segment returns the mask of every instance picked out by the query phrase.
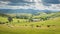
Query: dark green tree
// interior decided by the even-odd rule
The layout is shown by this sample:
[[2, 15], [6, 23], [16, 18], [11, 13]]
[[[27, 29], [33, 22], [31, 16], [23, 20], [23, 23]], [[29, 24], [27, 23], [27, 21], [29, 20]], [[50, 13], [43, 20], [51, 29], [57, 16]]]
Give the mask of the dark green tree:
[[13, 21], [13, 18], [12, 17], [8, 17], [8, 21], [11, 22]]

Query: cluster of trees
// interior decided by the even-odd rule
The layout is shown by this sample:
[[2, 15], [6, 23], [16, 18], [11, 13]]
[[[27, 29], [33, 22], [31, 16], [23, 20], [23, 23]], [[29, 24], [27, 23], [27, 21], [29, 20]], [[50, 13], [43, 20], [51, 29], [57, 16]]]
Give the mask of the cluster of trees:
[[[34, 14], [30, 15], [26, 14], [18, 16], [14, 16], [18, 19], [28, 19], [30, 21], [35, 21], [32, 19], [36, 19], [39, 20], [39, 18], [41, 22], [42, 21], [49, 20], [51, 18], [60, 17], [60, 12], [52, 13], [47, 13], [49, 14], [42, 12], [44, 13], [40, 13], [40, 15], [32, 15]], [[38, 12], [37, 14], [39, 14]], [[12, 20], [12, 19], [11, 18], [11, 20]]]
[[0, 16], [4, 17], [8, 17], [10, 15], [0, 13]]
[[23, 15], [25, 16], [22, 15], [20, 16], [16, 16], [17, 19], [28, 19], [30, 17]]
[[37, 15], [30, 14], [32, 15], [28, 14], [25, 14], [17, 16], [14, 16], [12, 17], [8, 15], [4, 14], [0, 14], [0, 16], [9, 16], [7, 17], [9, 22], [13, 21], [13, 17], [19, 19], [28, 19], [29, 21], [33, 21], [33, 19], [40, 19], [40, 21], [43, 20], [43, 21], [47, 20], [51, 18], [59, 17], [60, 16], [60, 12], [50, 13], [46, 14], [48, 13], [41, 12], [43, 13], [37, 13]]

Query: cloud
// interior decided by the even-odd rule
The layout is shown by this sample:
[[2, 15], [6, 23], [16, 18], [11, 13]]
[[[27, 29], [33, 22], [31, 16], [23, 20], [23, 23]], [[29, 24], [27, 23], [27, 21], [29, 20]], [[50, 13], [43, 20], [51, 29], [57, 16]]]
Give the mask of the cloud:
[[47, 9], [54, 10], [60, 10], [60, 4], [50, 4], [52, 5], [47, 8]]
[[[39, 1], [35, 0], [33, 1], [32, 0], [28, 0], [36, 3], [32, 3], [32, 4], [25, 3], [25, 5], [22, 6], [20, 5], [20, 6], [11, 6], [11, 5], [8, 5], [6, 4], [6, 5], [1, 5], [0, 9], [35, 9], [35, 10], [40, 9], [40, 10], [44, 9], [43, 5], [42, 5], [42, 3], [39, 3], [39, 1], [41, 1], [41, 0], [39, 0]], [[27, 0], [24, 0], [28, 2]], [[8, 3], [9, 4], [9, 2]], [[2, 2], [3, 3], [3, 2]], [[6, 2], [7, 3], [7, 2]], [[23, 3], [22, 3], [23, 4]]]
[[60, 0], [41, 0], [45, 3], [56, 4], [60, 4]]
[[0, 6], [3, 5], [1, 6], [9, 4], [11, 2], [7, 1], [0, 1]]
[[[23, 1], [23, 0], [21, 0], [22, 1], [22, 3], [18, 1], [17, 1], [18, 3], [15, 3], [16, 1], [15, 2], [12, 2], [13, 0], [12, 1], [0, 1], [0, 9], [33, 9], [33, 10], [60, 10], [60, 4], [54, 4], [52, 3], [51, 5], [50, 3], [45, 3], [46, 1], [39, 0], [37, 1], [37, 0], [25, 0]], [[23, 2], [26, 2], [26, 3], [23, 3]], [[34, 3], [31, 3], [31, 2], [34, 2]], [[52, 0], [51, 2], [53, 2]], [[46, 4], [44, 5], [44, 3]], [[29, 3], [30, 2], [30, 3]], [[46, 6], [45, 6], [46, 5]]]

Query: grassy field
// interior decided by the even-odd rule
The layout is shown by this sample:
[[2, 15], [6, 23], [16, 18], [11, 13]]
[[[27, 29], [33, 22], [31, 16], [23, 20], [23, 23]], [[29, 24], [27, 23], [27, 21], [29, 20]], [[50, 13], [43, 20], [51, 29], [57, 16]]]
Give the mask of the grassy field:
[[[57, 17], [49, 20], [36, 22], [26, 22], [25, 19], [15, 19], [14, 18], [13, 22], [4, 24], [0, 24], [0, 34], [60, 34], [60, 17]], [[0, 17], [0, 21], [5, 22], [7, 22], [8, 21], [6, 17]], [[21, 21], [19, 22], [17, 22], [17, 20]], [[49, 24], [49, 28], [48, 26]]]

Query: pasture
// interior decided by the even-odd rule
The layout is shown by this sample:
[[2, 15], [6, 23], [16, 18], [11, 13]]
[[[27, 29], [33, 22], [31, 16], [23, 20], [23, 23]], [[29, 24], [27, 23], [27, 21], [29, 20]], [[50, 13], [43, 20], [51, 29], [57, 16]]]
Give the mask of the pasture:
[[[0, 34], [60, 34], [60, 17], [56, 17], [57, 18], [49, 19], [49, 20], [45, 20], [45, 21], [39, 21], [39, 22], [28, 22], [28, 21], [26, 21], [27, 19], [17, 19], [15, 18], [13, 19], [13, 22], [8, 22], [7, 18], [6, 17], [0, 17], [0, 22], [4, 22], [5, 24], [0, 24]], [[19, 21], [18, 20], [19, 20]], [[8, 23], [7, 22], [8, 22]]]

